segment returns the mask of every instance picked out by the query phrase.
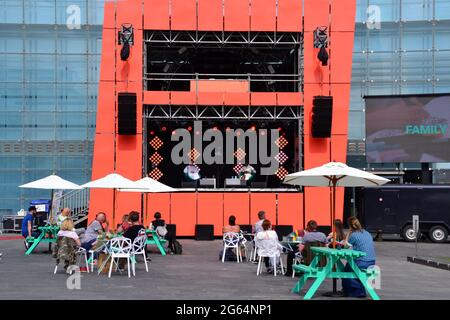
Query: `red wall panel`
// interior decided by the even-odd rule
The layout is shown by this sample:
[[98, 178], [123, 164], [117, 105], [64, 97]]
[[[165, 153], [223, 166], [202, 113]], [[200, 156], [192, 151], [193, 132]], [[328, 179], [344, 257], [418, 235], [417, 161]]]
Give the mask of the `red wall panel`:
[[170, 92], [166, 91], [145, 91], [144, 93], [143, 104], [152, 105], [156, 105], [160, 104], [165, 105], [169, 105], [170, 103]]
[[348, 117], [350, 98], [350, 93], [351, 87], [350, 83], [346, 84], [332, 84], [333, 106], [333, 116], [332, 135], [346, 135], [348, 132]]
[[[115, 103], [115, 86], [114, 82], [110, 81], [100, 81], [99, 85], [98, 94], [98, 99], [97, 114], [102, 114], [101, 121], [97, 116], [96, 123], [96, 133], [107, 134], [105, 133], [113, 134], [115, 126], [115, 114], [114, 109]], [[112, 148], [110, 151], [113, 152]]]
[[109, 28], [110, 29], [115, 29], [115, 3], [111, 2], [106, 2], [105, 0], [104, 7], [103, 29]]
[[236, 216], [236, 224], [249, 224], [250, 220], [249, 218], [250, 204], [249, 194], [246, 192], [241, 193], [224, 193], [224, 223], [228, 222], [228, 216], [232, 215]]
[[256, 106], [262, 105], [271, 106], [275, 106], [277, 103], [277, 94], [273, 92], [252, 92], [251, 95], [251, 105]]
[[278, 225], [293, 225], [294, 230], [302, 229], [304, 228], [303, 221], [304, 217], [303, 202], [303, 193], [278, 193], [278, 206], [277, 215]]
[[198, 0], [198, 29], [204, 31], [223, 31], [223, 5], [222, 0]]
[[331, 220], [330, 205], [330, 188], [326, 187], [307, 187], [305, 191], [305, 224], [310, 220], [314, 220], [320, 225], [330, 225]]
[[197, 26], [197, 11], [196, 13], [197, 7], [196, 0], [172, 0], [171, 17], [171, 30], [196, 30]]
[[329, 12], [330, 14], [330, 0], [304, 0], [304, 31], [314, 31], [317, 27], [322, 26], [329, 26], [330, 17]]
[[351, 32], [339, 32], [333, 31], [330, 35], [330, 61], [329, 59], [331, 82], [334, 83], [350, 83], [351, 81], [352, 70], [348, 63], [344, 63], [352, 60], [353, 54], [354, 34]]
[[224, 0], [225, 3], [224, 12], [225, 10], [224, 28], [227, 31], [245, 31], [249, 30], [250, 26], [250, 6], [248, 0]]
[[228, 217], [224, 217], [223, 212], [223, 193], [198, 193], [198, 215], [197, 224], [214, 224], [214, 235], [222, 235], [222, 228], [224, 224], [228, 224], [227, 221]]
[[116, 1], [116, 17], [117, 23], [116, 27], [120, 30], [122, 23], [131, 23], [136, 30], [142, 30], [142, 0], [128, 0], [126, 1]]
[[223, 105], [223, 98], [224, 94], [221, 92], [198, 92], [197, 95], [197, 103], [200, 105]]
[[276, 0], [251, 0], [251, 31], [276, 31]]
[[302, 0], [278, 0], [277, 30], [281, 32], [302, 32], [303, 30]]
[[169, 0], [144, 0], [144, 29], [149, 30], [169, 30], [169, 23], [170, 19], [169, 14]]
[[171, 195], [167, 193], [154, 193], [150, 194], [144, 195], [144, 205], [147, 204], [147, 210], [144, 210], [144, 220], [145, 226], [148, 226], [154, 218], [153, 217], [155, 212], [161, 212], [162, 217], [167, 223], [171, 223], [170, 210], [170, 201]]
[[227, 105], [233, 105], [237, 106], [248, 105], [250, 104], [250, 93], [227, 92], [226, 92], [224, 94], [224, 104]]
[[332, 17], [331, 21], [332, 25], [332, 32], [341, 31], [348, 31], [353, 33], [355, 26], [355, 17], [356, 13], [355, 6], [355, 0], [331, 0], [331, 13]]
[[198, 102], [197, 101], [196, 93], [191, 91], [187, 92], [177, 91], [174, 91], [170, 92], [170, 103], [174, 105], [194, 105]]
[[116, 41], [117, 37], [115, 29], [109, 29], [103, 28], [102, 47], [102, 51], [103, 51], [101, 59], [100, 74], [100, 81], [104, 80], [107, 81], [115, 81], [115, 68], [112, 66], [115, 66], [115, 49]]
[[277, 95], [277, 105], [282, 106], [299, 106], [303, 105], [303, 94], [300, 92], [278, 92]]
[[276, 193], [250, 193], [250, 221], [252, 225], [259, 220], [257, 214], [260, 211], [266, 211], [266, 219], [270, 220], [273, 226], [275, 225], [277, 220], [276, 211]]
[[171, 223], [176, 224], [177, 232], [177, 236], [191, 236], [195, 234], [195, 227], [197, 219], [197, 214], [196, 193], [173, 193], [171, 197]]

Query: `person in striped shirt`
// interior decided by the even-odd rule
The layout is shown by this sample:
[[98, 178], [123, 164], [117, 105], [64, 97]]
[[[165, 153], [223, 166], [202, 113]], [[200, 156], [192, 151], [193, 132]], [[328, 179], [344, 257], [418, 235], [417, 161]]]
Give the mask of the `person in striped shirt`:
[[[344, 242], [345, 247], [366, 253], [366, 256], [356, 259], [355, 262], [360, 269], [366, 269], [371, 266], [375, 265], [376, 257], [373, 239], [369, 232], [363, 229], [362, 225], [356, 217], [349, 217], [348, 222], [350, 230]], [[366, 291], [359, 279], [342, 279], [343, 295], [345, 296], [351, 297], [366, 298]], [[350, 272], [353, 271], [348, 263], [343, 271]]]

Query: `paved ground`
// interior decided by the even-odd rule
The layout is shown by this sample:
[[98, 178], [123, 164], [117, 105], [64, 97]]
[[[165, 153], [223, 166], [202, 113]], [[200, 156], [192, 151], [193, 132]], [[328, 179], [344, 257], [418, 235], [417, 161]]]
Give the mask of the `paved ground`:
[[[128, 279], [126, 275], [115, 274], [109, 280], [106, 275], [82, 274], [81, 290], [68, 290], [66, 286], [67, 275], [61, 273], [53, 276], [54, 262], [50, 255], [42, 252], [48, 247], [42, 244], [32, 256], [24, 256], [23, 244], [21, 240], [4, 240], [0, 240], [0, 252], [3, 252], [3, 258], [0, 262], [0, 299], [177, 299], [213, 299], [217, 300], [236, 299], [301, 299], [290, 291], [296, 282], [292, 278], [268, 275], [256, 276], [256, 264], [229, 262], [222, 264], [218, 259], [221, 242], [198, 242], [191, 240], [181, 240], [184, 250], [184, 255], [163, 257], [155, 253], [151, 255], [150, 272], [146, 274], [143, 263], [138, 264], [136, 277]], [[378, 259], [378, 263], [381, 269], [381, 290], [377, 291], [382, 299], [450, 299], [450, 272], [406, 262], [406, 255], [414, 255], [414, 244], [395, 241], [386, 241], [381, 243], [376, 243]], [[437, 256], [449, 256], [450, 244], [420, 243], [419, 247], [421, 252]], [[331, 280], [327, 280], [316, 295], [315, 299], [329, 299], [319, 295], [331, 289]]]

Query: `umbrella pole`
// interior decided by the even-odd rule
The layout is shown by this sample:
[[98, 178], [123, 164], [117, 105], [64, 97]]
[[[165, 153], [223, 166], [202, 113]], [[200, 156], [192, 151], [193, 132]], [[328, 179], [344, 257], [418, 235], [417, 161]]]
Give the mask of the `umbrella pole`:
[[115, 230], [115, 215], [116, 199], [116, 190], [114, 187], [113, 192], [113, 203], [112, 222], [113, 230]]
[[148, 193], [145, 193], [145, 206], [144, 210], [145, 213], [144, 218], [145, 216], [144, 221], [144, 226], [147, 227], [148, 219]]
[[[336, 199], [336, 185], [337, 181], [335, 180], [333, 180], [333, 189], [332, 212], [332, 227], [333, 243], [333, 247], [335, 250], [336, 246], [336, 237], [335, 222], [334, 224], [335, 219]], [[333, 278], [333, 294], [337, 294], [337, 279], [335, 278]]]

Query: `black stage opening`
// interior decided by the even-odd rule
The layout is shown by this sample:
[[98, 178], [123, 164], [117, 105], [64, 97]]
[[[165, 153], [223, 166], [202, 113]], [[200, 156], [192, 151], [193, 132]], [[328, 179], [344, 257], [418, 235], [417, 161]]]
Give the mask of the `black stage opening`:
[[[146, 138], [144, 149], [147, 175], [152, 178], [173, 187], [178, 188], [186, 187], [186, 183], [189, 179], [185, 177], [184, 170], [191, 161], [200, 169], [200, 177], [215, 179], [217, 188], [226, 188], [225, 180], [238, 177], [241, 166], [250, 164], [257, 172], [251, 182], [246, 187], [269, 188], [288, 187], [281, 183], [287, 173], [298, 171], [300, 161], [299, 142], [299, 120], [204, 120], [194, 123], [193, 119], [162, 120], [156, 119], [147, 119]], [[213, 148], [211, 144], [217, 142], [215, 137], [206, 142], [207, 130], [213, 130], [215, 135], [221, 134], [223, 144], [217, 143], [223, 148]], [[204, 154], [209, 154], [220, 159], [222, 154], [223, 163], [205, 163]], [[275, 166], [277, 169], [272, 175], [261, 175], [261, 169]], [[184, 157], [183, 163], [175, 164], [172, 158], [173, 152], [179, 160]], [[253, 156], [250, 155], [250, 144], [254, 148], [256, 143], [258, 152], [252, 152]], [[189, 148], [180, 148], [180, 141], [189, 143]], [[171, 139], [180, 136], [181, 131], [184, 138], [178, 142]], [[225, 158], [232, 152], [232, 163]], [[266, 155], [266, 164], [261, 164]], [[262, 153], [263, 147], [266, 143], [266, 150]], [[231, 141], [229, 135], [234, 135]], [[244, 145], [238, 143], [244, 141]]]

